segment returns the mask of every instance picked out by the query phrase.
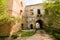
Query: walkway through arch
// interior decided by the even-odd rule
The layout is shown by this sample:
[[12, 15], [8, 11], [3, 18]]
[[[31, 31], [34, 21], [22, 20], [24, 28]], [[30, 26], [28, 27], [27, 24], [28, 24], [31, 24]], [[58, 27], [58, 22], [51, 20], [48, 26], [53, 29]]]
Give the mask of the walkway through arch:
[[43, 29], [43, 21], [42, 20], [38, 20], [35, 22], [39, 24], [39, 28], [37, 29]]

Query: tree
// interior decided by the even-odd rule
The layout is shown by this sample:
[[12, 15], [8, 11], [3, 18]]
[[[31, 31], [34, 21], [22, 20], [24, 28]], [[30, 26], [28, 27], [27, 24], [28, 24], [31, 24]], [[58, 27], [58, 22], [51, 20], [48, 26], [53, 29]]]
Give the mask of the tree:
[[[8, 14], [7, 11], [8, 11], [7, 8], [7, 4], [8, 4], [7, 0], [0, 0], [0, 27], [6, 24], [7, 24], [11, 25], [11, 21], [13, 22], [20, 21], [21, 21], [21, 19], [16, 17], [12, 17], [8, 15], [6, 14]], [[10, 19], [14, 19], [12, 20]]]
[[59, 28], [60, 28], [59, 25], [60, 27], [60, 0], [47, 0], [44, 2], [45, 10], [48, 10], [49, 12], [49, 14], [45, 13], [47, 14], [45, 15], [48, 19], [48, 25], [51, 27], [53, 25]]

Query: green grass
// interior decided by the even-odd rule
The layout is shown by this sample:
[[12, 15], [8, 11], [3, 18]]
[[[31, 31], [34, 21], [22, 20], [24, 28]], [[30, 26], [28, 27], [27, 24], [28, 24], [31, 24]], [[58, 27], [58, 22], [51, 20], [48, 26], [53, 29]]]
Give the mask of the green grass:
[[34, 35], [36, 33], [33, 31], [20, 31], [22, 30], [18, 31], [18, 32], [14, 34], [16, 35], [21, 34], [22, 37], [26, 37]]
[[49, 34], [53, 35], [57, 40], [60, 40], [60, 32], [59, 32], [56, 30], [52, 30], [52, 28], [48, 28], [44, 30]]
[[54, 33], [55, 38], [59, 40], [60, 40], [60, 34], [56, 33]]

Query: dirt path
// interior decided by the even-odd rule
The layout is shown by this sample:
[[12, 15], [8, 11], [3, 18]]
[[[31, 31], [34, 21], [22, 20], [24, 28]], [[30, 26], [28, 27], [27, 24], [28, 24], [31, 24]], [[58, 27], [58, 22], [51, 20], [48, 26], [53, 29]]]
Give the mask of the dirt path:
[[38, 30], [40, 31], [36, 31], [38, 32], [34, 35], [30, 37], [26, 37], [21, 39], [22, 40], [53, 40], [55, 39], [51, 36], [53, 35], [48, 35], [45, 31], [41, 30]]
[[[44, 30], [38, 30], [35, 35], [29, 37], [19, 37], [15, 39], [12, 39], [10, 38], [10, 39], [8, 39], [8, 40], [55, 40], [54, 37], [52, 35], [47, 34]], [[7, 40], [7, 39], [6, 40]]]

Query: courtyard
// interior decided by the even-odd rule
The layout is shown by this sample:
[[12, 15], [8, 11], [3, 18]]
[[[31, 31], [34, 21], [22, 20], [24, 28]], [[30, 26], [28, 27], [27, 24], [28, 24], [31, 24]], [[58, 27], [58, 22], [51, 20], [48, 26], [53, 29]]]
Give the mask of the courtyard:
[[43, 2], [39, 0], [35, 1], [36, 0], [31, 1], [33, 0], [0, 0], [0, 40], [60, 40], [60, 0], [47, 0]]
[[56, 40], [53, 36], [48, 34], [43, 30], [38, 30], [35, 34], [31, 36], [21, 37], [21, 36], [14, 39], [12, 38], [8, 38], [10, 37], [4, 39], [7, 40]]

